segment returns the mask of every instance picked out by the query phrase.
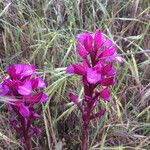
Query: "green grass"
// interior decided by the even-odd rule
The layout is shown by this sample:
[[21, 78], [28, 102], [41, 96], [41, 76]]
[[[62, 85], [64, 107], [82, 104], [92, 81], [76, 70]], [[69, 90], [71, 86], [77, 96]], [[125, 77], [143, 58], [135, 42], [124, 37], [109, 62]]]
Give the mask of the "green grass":
[[[45, 0], [38, 1], [20, 0], [15, 0], [11, 3], [5, 0], [0, 2], [0, 65], [0, 75], [4, 75], [7, 67], [10, 63], [23, 63], [34, 64], [38, 67], [37, 72], [46, 80], [47, 84], [46, 92], [49, 97], [48, 102], [42, 106], [43, 110], [43, 121], [39, 122], [43, 128], [43, 132], [40, 138], [33, 138], [34, 148], [38, 147], [44, 149], [75, 149], [80, 149], [81, 139], [81, 115], [76, 106], [70, 102], [67, 94], [70, 89], [79, 94], [79, 98], [82, 99], [83, 90], [79, 82], [79, 78], [65, 74], [65, 68], [71, 64], [80, 61], [76, 53], [76, 35], [86, 31], [94, 32], [98, 27], [118, 46], [118, 53], [122, 54], [131, 52], [134, 53], [141, 51], [143, 54], [124, 55], [124, 63], [117, 66], [117, 85], [111, 90], [113, 91], [110, 105], [104, 104], [109, 110], [102, 119], [91, 122], [89, 141], [89, 150], [150, 150], [150, 129], [150, 114], [149, 83], [150, 79], [149, 68], [149, 54], [143, 51], [150, 48], [149, 39], [150, 41], [150, 23], [149, 19], [150, 5], [150, 0], [105, 0], [101, 1], [97, 0], [59, 0], [55, 1]], [[9, 130], [7, 116], [7, 112], [2, 104], [0, 119], [0, 148], [5, 149], [17, 149], [19, 147], [16, 135]]]

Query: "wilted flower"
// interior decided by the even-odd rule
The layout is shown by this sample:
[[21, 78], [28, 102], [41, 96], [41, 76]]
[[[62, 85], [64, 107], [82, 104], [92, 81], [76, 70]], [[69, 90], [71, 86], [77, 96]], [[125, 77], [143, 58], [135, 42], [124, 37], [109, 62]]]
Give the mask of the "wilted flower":
[[[20, 137], [21, 139], [23, 136], [26, 147], [26, 149], [31, 149], [31, 137], [34, 133], [35, 134], [39, 133], [40, 129], [33, 127], [32, 123], [35, 119], [40, 117], [40, 115], [35, 112], [35, 104], [40, 103], [47, 102], [48, 98], [46, 94], [42, 92], [39, 92], [40, 89], [44, 89], [46, 87], [45, 83], [42, 78], [36, 76], [35, 67], [35, 66], [23, 64], [17, 64], [15, 65], [11, 64], [8, 68], [7, 72], [9, 76], [8, 78], [4, 78], [2, 83], [0, 85], [0, 96], [4, 98], [7, 98], [5, 102], [7, 103], [7, 107], [10, 113], [10, 117], [9, 119], [11, 128], [16, 130]], [[13, 112], [15, 112], [15, 116], [14, 114]]]
[[81, 105], [80, 103], [77, 96], [73, 93], [69, 94], [71, 100], [78, 106], [82, 113], [83, 123], [83, 133], [82, 146], [82, 150], [86, 150], [85, 138], [86, 138], [87, 127], [91, 119], [98, 118], [99, 118], [105, 113], [106, 109], [107, 108], [105, 108], [101, 110], [96, 113], [93, 113], [96, 111], [93, 111], [100, 99], [102, 99], [108, 102], [110, 101], [110, 97], [111, 93], [110, 86], [115, 84], [116, 69], [112, 66], [114, 62], [120, 62], [122, 61], [121, 57], [117, 54], [116, 49], [117, 49], [113, 42], [106, 37], [100, 30], [97, 30], [95, 34], [91, 34], [88, 32], [79, 35], [77, 38], [78, 43], [77, 44], [77, 51], [79, 55], [82, 59], [82, 63], [80, 64], [74, 64], [68, 67], [67, 68], [67, 73], [79, 75], [82, 77], [82, 81], [84, 88], [84, 97]]

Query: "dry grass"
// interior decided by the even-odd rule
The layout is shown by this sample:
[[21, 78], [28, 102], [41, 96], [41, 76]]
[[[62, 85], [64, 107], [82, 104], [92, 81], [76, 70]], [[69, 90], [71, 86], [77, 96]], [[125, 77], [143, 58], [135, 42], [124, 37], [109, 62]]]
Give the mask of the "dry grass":
[[[79, 33], [86, 31], [94, 32], [96, 28], [100, 28], [117, 44], [119, 54], [130, 53], [143, 52], [143, 54], [124, 55], [124, 63], [118, 66], [118, 74], [117, 78], [118, 82], [112, 90], [113, 92], [111, 100], [111, 104], [105, 104], [109, 110], [102, 119], [91, 122], [91, 127], [89, 131], [89, 150], [150, 150], [150, 84], [149, 85], [150, 78], [150, 58], [149, 54], [143, 51], [150, 49], [150, 1], [148, 0], [69, 0], [5, 0], [1, 0], [0, 4], [0, 76], [4, 75], [7, 66], [11, 63], [32, 63], [38, 66], [37, 72], [46, 79], [47, 85], [46, 93], [49, 95], [49, 100], [45, 105], [41, 106], [43, 109], [43, 121], [36, 123], [42, 126], [43, 132], [40, 138], [33, 138], [34, 149], [51, 150], [70, 150], [75, 150], [80, 149], [81, 137], [81, 115], [74, 105], [70, 102], [67, 96], [67, 92], [70, 88], [77, 92], [82, 99], [83, 90], [77, 77], [73, 77], [65, 74], [65, 67], [74, 62], [80, 61], [77, 57], [75, 50], [75, 36]], [[4, 105], [1, 104], [0, 111], [0, 149], [17, 149], [21, 148], [18, 143], [17, 137], [9, 129], [7, 117], [8, 115]]]

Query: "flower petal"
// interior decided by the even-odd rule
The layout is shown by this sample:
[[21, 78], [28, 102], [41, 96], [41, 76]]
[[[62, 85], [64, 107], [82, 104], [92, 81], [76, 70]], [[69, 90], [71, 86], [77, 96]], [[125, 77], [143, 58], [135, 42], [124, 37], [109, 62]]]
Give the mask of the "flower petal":
[[[36, 67], [32, 65], [27, 65], [21, 64], [23, 68], [23, 70], [21, 74], [21, 77], [25, 77], [30, 76], [35, 74], [35, 69]], [[16, 67], [17, 69], [17, 66]]]
[[103, 86], [107, 86], [114, 85], [115, 82], [114, 77], [109, 77], [111, 78], [106, 78], [102, 79], [101, 84]]
[[105, 47], [110, 48], [112, 45], [113, 47], [113, 42], [111, 40], [107, 39], [103, 44], [103, 46], [107, 46]]
[[87, 69], [87, 81], [92, 84], [96, 84], [99, 80], [100, 82], [101, 76], [101, 74], [97, 72], [98, 71], [92, 68], [88, 68], [90, 69]]
[[69, 93], [70, 100], [76, 104], [79, 103], [78, 97], [72, 92]]
[[95, 50], [99, 50], [102, 45], [103, 41], [103, 38], [101, 30], [97, 30], [94, 37], [94, 48]]
[[31, 103], [35, 104], [34, 103], [42, 102], [46, 102], [48, 99], [47, 95], [42, 92], [34, 94], [31, 98], [27, 99], [27, 102], [33, 104]]
[[98, 117], [99, 118], [100, 118], [105, 114], [106, 110], [106, 108], [103, 109], [98, 111], [97, 113], [90, 116], [90, 119], [94, 119]]
[[10, 64], [7, 70], [7, 72], [9, 75], [11, 79], [16, 79], [17, 77], [16, 72], [15, 74], [16, 71], [15, 66], [12, 64]]
[[102, 74], [104, 75], [108, 74], [109, 70], [110, 72], [112, 68], [112, 63], [109, 63], [109, 64], [103, 67], [101, 71]]
[[84, 59], [87, 57], [88, 53], [83, 45], [80, 44], [82, 43], [78, 43], [77, 46], [77, 51], [80, 56]]
[[23, 85], [17, 87], [19, 88], [17, 89], [19, 94], [26, 96], [31, 94], [32, 92], [32, 87], [31, 82], [32, 81], [28, 80], [24, 82]]
[[48, 96], [44, 93], [43, 92], [40, 102], [47, 102], [48, 98]]
[[30, 114], [30, 112], [27, 106], [26, 106], [22, 103], [21, 102], [18, 106], [19, 108], [19, 113], [24, 117], [28, 117]]
[[9, 91], [9, 87], [8, 86], [4, 84], [0, 84], [0, 96], [5, 96]]
[[75, 65], [72, 65], [68, 67], [67, 68], [66, 72], [71, 74], [84, 75], [85, 75], [86, 71], [84, 67], [82, 65], [78, 64], [73, 64]]
[[110, 90], [107, 88], [103, 89], [100, 93], [100, 97], [105, 100], [109, 102], [110, 100]]
[[43, 79], [39, 77], [35, 78], [31, 80], [32, 86], [33, 89], [40, 88], [46, 88], [46, 85]]
[[14, 65], [13, 64], [9, 65], [7, 72], [10, 76], [12, 80], [13, 79], [21, 78], [25, 77], [35, 74], [35, 66], [31, 65], [22, 64], [18, 64]]
[[82, 34], [81, 34], [77, 36], [77, 39], [79, 43], [80, 43], [85, 47], [86, 51], [90, 52], [91, 51], [93, 46], [92, 47], [93, 41], [93, 39], [91, 34], [87, 32]]
[[115, 53], [116, 49], [117, 48], [114, 47], [107, 49], [103, 51], [103, 57], [111, 56]]

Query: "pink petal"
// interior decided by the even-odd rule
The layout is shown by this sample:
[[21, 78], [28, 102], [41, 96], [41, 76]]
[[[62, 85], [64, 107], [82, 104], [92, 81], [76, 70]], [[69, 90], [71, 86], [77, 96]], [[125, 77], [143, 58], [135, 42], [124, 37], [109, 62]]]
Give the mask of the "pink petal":
[[79, 103], [78, 98], [72, 91], [71, 93], [70, 91], [69, 96], [72, 102], [76, 103], [75, 104]]
[[116, 72], [116, 71], [112, 66], [111, 70], [106, 74], [110, 76], [115, 76]]
[[84, 59], [87, 57], [88, 53], [85, 48], [81, 43], [78, 43], [77, 46], [77, 51], [80, 56]]
[[109, 63], [109, 64], [103, 67], [101, 72], [102, 72], [103, 75], [106, 75], [110, 70], [111, 72], [112, 67], [112, 63]]
[[89, 68], [87, 71], [87, 81], [92, 84], [96, 84], [99, 80], [100, 82], [101, 76], [101, 74], [97, 72], [98, 71], [92, 68]]
[[16, 65], [15, 66], [16, 74], [19, 74], [23, 72], [24, 68], [24, 64], [18, 64]]
[[42, 102], [46, 102], [48, 99], [47, 95], [42, 92], [34, 94], [30, 99], [28, 99], [29, 104], [30, 103], [35, 103]]
[[35, 74], [35, 66], [23, 64], [18, 64], [14, 65], [10, 65], [8, 68], [7, 72], [10, 76], [10, 77], [14, 79], [26, 77], [31, 75]]
[[23, 70], [21, 74], [22, 77], [30, 76], [35, 74], [35, 69], [36, 67], [32, 65], [26, 65], [22, 64], [23, 68]]
[[47, 102], [48, 98], [48, 96], [44, 93], [43, 92], [40, 102]]
[[83, 110], [81, 105], [79, 101], [77, 96], [72, 92], [69, 93], [70, 100], [76, 104], [82, 113], [83, 113]]
[[100, 93], [100, 97], [105, 100], [109, 102], [110, 100], [110, 90], [107, 88], [103, 89]]
[[8, 86], [4, 84], [5, 85], [1, 84], [0, 85], [0, 96], [5, 96], [9, 91], [9, 87]]
[[31, 81], [27, 80], [29, 81], [26, 81], [22, 84], [24, 85], [18, 86], [18, 93], [25, 96], [30, 95], [32, 92], [32, 88]]
[[113, 42], [111, 40], [107, 39], [104, 43], [103, 46], [107, 46], [105, 47], [110, 48], [112, 45], [113, 47]]
[[98, 59], [103, 53], [103, 51], [102, 50], [98, 50], [96, 54], [96, 59]]
[[39, 77], [36, 78], [31, 80], [32, 86], [33, 89], [40, 88], [46, 88], [46, 85], [43, 79]]
[[94, 48], [95, 50], [99, 50], [102, 45], [103, 41], [103, 38], [101, 30], [97, 30], [94, 37]]
[[15, 73], [16, 72], [15, 67], [12, 63], [11, 66], [10, 64], [7, 70], [7, 74], [8, 73], [11, 79], [16, 79], [17, 77]]
[[101, 82], [102, 87], [103, 86], [107, 86], [114, 85], [115, 81], [114, 82], [114, 77], [109, 77], [111, 78], [104, 78]]
[[93, 39], [91, 35], [89, 34], [87, 34], [87, 37], [86, 37], [84, 45], [86, 50], [89, 52], [92, 51], [93, 47], [92, 44], [93, 46]]
[[19, 105], [19, 110], [20, 114], [24, 117], [28, 117], [30, 115], [30, 111], [29, 111], [28, 107], [27, 107], [23, 104], [19, 104], [18, 107]]
[[116, 49], [117, 48], [113, 47], [112, 48], [104, 50], [103, 53], [103, 57], [111, 56], [115, 53]]
[[90, 33], [86, 32], [86, 33], [81, 34], [78, 36], [77, 37], [78, 42], [79, 40], [79, 44], [80, 42], [82, 46], [83, 45], [85, 47], [86, 51], [90, 52], [91, 51], [93, 47], [92, 48], [93, 40], [93, 39]]
[[78, 64], [73, 64], [75, 65], [72, 65], [68, 67], [67, 68], [66, 72], [68, 73], [80, 75], [85, 75], [86, 71], [84, 67], [82, 65]]
[[102, 110], [99, 110], [95, 115], [94, 113], [91, 117], [90, 115], [90, 119], [94, 119], [98, 117], [99, 118], [100, 118], [105, 114], [106, 110], [106, 108]]
[[84, 45], [84, 42], [86, 38], [86, 33], [81, 33], [83, 34], [79, 34], [77, 37], [78, 42], [82, 44], [81, 45], [85, 46]]

